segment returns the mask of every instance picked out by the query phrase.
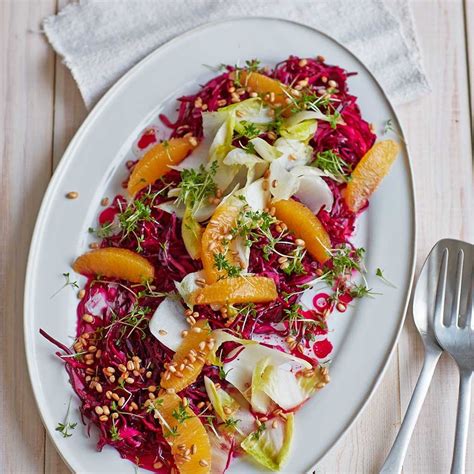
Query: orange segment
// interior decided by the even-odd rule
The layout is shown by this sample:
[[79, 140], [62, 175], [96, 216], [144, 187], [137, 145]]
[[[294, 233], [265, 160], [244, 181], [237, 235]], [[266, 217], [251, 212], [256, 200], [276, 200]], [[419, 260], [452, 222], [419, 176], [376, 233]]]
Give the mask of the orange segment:
[[370, 195], [376, 190], [382, 180], [388, 173], [399, 152], [399, 146], [394, 140], [386, 140], [377, 143], [367, 152], [359, 162], [352, 173], [351, 178], [346, 188], [344, 198], [347, 206], [351, 211], [356, 212], [360, 210], [365, 204]]
[[161, 387], [167, 389], [173, 388], [177, 393], [195, 381], [201, 372], [208, 354], [212, 348], [213, 344], [211, 336], [211, 330], [207, 320], [199, 320], [192, 327], [184, 338], [167, 369], [162, 375], [161, 380]]
[[138, 191], [153, 183], [158, 179], [170, 171], [169, 167], [180, 163], [197, 144], [196, 139], [184, 138], [174, 138], [153, 146], [139, 161], [135, 166], [128, 181], [128, 192], [133, 197]]
[[221, 304], [258, 303], [270, 302], [277, 298], [277, 292], [275, 283], [273, 279], [257, 276], [247, 276], [243, 277], [239, 277], [222, 279], [212, 284], [203, 287], [194, 291], [191, 298], [194, 304]]
[[328, 251], [331, 247], [331, 241], [324, 227], [318, 218], [313, 214], [311, 210], [299, 202], [289, 198], [289, 200], [282, 200], [272, 203], [276, 211], [276, 217], [287, 225], [290, 231], [294, 233], [296, 237], [304, 240], [307, 249], [311, 256], [321, 263], [326, 262], [330, 257]]
[[215, 254], [224, 254], [228, 262], [234, 266], [239, 266], [240, 262], [228, 249], [222, 242], [222, 237], [228, 234], [233, 227], [235, 227], [243, 202], [237, 199], [229, 198], [226, 202], [219, 206], [214, 213], [203, 234], [202, 239], [202, 246], [201, 257], [207, 283], [213, 283], [226, 275], [225, 271], [217, 269], [215, 265]]
[[156, 404], [160, 422], [165, 437], [170, 445], [175, 462], [180, 474], [206, 474], [210, 472], [211, 468], [211, 447], [208, 435], [201, 421], [189, 407], [184, 405], [183, 401], [178, 395], [174, 394], [165, 393], [159, 396], [160, 403]]
[[99, 275], [105, 277], [121, 279], [136, 283], [140, 283], [153, 280], [154, 276], [154, 267], [147, 259], [130, 250], [119, 248], [100, 248], [86, 253], [76, 259], [73, 265], [74, 271], [84, 275]]
[[[266, 101], [270, 101], [271, 104], [278, 106], [285, 106], [287, 96], [284, 85], [278, 81], [256, 72], [250, 72], [243, 70], [237, 72], [236, 77], [240, 83], [246, 87], [250, 87], [255, 92], [262, 95]], [[272, 95], [272, 100], [267, 100], [265, 97], [266, 94]]]

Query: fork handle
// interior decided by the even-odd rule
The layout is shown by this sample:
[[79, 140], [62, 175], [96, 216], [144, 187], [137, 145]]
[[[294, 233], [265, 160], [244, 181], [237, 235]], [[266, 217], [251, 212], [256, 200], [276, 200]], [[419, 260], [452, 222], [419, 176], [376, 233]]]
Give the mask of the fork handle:
[[381, 469], [380, 474], [389, 474], [400, 473], [402, 468], [410, 440], [417, 420], [432, 379], [438, 360], [441, 354], [441, 349], [431, 349], [427, 347], [425, 354], [424, 363], [405, 415], [403, 422], [390, 452], [384, 464]]
[[471, 396], [471, 390], [472, 372], [464, 369], [460, 369], [459, 393], [456, 426], [454, 449], [451, 470], [451, 474], [461, 474], [465, 472], [465, 462], [467, 446]]

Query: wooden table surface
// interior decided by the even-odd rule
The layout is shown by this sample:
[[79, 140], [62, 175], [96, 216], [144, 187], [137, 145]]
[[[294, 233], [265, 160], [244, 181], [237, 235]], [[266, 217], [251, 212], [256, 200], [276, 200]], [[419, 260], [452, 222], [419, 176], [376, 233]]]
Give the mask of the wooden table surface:
[[[70, 74], [46, 42], [39, 29], [42, 18], [57, 12], [68, 0], [0, 0], [0, 167], [0, 302], [0, 473], [64, 473], [68, 471], [45, 434], [32, 394], [26, 368], [23, 344], [22, 304], [25, 267], [32, 230], [41, 200], [49, 180], [68, 143], [87, 114]], [[398, 108], [411, 153], [416, 183], [418, 235], [417, 250], [417, 271], [433, 244], [442, 237], [452, 237], [473, 241], [473, 184], [472, 163], [474, 91], [474, 0], [413, 0], [413, 9], [425, 65], [432, 88], [430, 95]], [[347, 434], [319, 464], [318, 473], [377, 472], [393, 441], [420, 371], [423, 356], [421, 343], [409, 314], [395, 352], [379, 387], [363, 413]], [[448, 473], [453, 445], [458, 378], [456, 366], [443, 354], [416, 427], [404, 466], [405, 473]], [[474, 449], [469, 449], [467, 462], [468, 472], [474, 472]], [[474, 407], [471, 413], [470, 446], [474, 448]]]

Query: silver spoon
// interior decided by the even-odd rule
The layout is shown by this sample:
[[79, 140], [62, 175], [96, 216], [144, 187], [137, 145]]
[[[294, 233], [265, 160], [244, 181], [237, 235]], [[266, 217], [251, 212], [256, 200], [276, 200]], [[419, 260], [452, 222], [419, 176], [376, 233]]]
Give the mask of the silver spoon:
[[412, 305], [414, 321], [423, 342], [425, 350], [424, 363], [414, 391], [398, 434], [387, 458], [381, 469], [381, 474], [392, 473], [400, 473], [403, 465], [409, 443], [437, 364], [442, 351], [436, 340], [433, 325], [438, 277], [440, 266], [440, 256], [437, 248], [439, 243], [434, 246], [423, 265], [416, 287]]
[[436, 303], [436, 311], [434, 319], [434, 330], [439, 343], [453, 358], [458, 366], [460, 374], [458, 407], [456, 424], [455, 441], [451, 470], [452, 474], [459, 474], [464, 473], [468, 434], [469, 419], [471, 399], [471, 384], [474, 368], [474, 333], [473, 310], [474, 275], [474, 246], [468, 243], [451, 239], [446, 239], [438, 243], [438, 253], [442, 256], [441, 261], [437, 295], [439, 299]]

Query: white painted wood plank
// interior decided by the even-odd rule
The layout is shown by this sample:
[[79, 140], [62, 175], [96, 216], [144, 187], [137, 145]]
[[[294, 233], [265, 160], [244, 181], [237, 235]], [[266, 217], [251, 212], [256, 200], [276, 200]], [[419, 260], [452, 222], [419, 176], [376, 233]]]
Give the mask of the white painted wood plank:
[[[86, 110], [79, 92], [75, 83], [69, 71], [61, 62], [60, 58], [56, 57], [55, 108], [54, 134], [53, 151], [53, 167], [55, 168], [59, 162], [67, 146], [86, 116]], [[45, 445], [45, 473], [50, 474], [66, 474], [70, 472], [57, 452], [51, 441], [47, 437]]]
[[37, 2], [0, 2], [0, 57], [1, 61], [0, 82], [0, 182], [1, 193], [0, 206], [0, 348], [0, 471], [7, 473], [43, 473], [44, 447], [44, 431], [36, 408], [27, 374], [23, 340], [23, 288], [26, 260], [32, 231], [39, 205], [50, 176], [52, 157], [52, 127], [54, 64], [54, 56], [39, 31], [41, 18], [55, 11], [55, 0]]
[[[394, 438], [399, 425], [398, 423], [400, 410], [397, 351], [395, 351], [385, 374], [377, 390], [361, 415], [349, 431], [323, 459], [319, 464], [315, 472], [319, 474], [344, 473], [365, 473], [374, 472], [382, 465], [385, 454], [389, 447], [390, 440]], [[321, 433], [324, 433], [324, 427], [321, 427]], [[364, 370], [361, 366], [356, 370]]]
[[[426, 67], [433, 89], [431, 96], [398, 108], [410, 148], [416, 182], [418, 233], [418, 269], [433, 244], [442, 237], [450, 236], [472, 240], [473, 236], [468, 217], [473, 215], [472, 191], [472, 168], [469, 131], [467, 83], [462, 5], [461, 0], [440, 2], [413, 1], [416, 24]], [[399, 426], [401, 413], [393, 415], [394, 399], [390, 392], [400, 386], [402, 414], [405, 411], [421, 366], [422, 348], [410, 315], [401, 337], [398, 352], [400, 380], [395, 382], [396, 370], [388, 371], [374, 398], [352, 430], [321, 463], [321, 472], [377, 472], [394, 439], [395, 433], [382, 434], [382, 425]], [[457, 395], [457, 376], [455, 366], [447, 357], [443, 357], [413, 438], [403, 472], [449, 472]], [[473, 456], [470, 452], [468, 459], [468, 472], [474, 472]], [[471, 421], [471, 434], [474, 430], [474, 423]], [[472, 10], [473, 1], [468, 1]]]
[[[473, 213], [471, 144], [469, 120], [469, 104], [462, 0], [457, 1], [413, 2], [414, 11], [425, 64], [433, 91], [429, 96], [399, 109], [410, 147], [416, 185], [418, 232], [417, 270], [436, 241], [444, 237], [452, 237], [473, 241], [472, 222]], [[456, 366], [447, 356], [443, 356], [440, 362], [413, 437], [404, 468], [404, 473], [433, 472], [449, 472], [453, 445], [458, 376]], [[401, 337], [399, 347], [401, 404], [403, 413], [409, 401], [421, 367], [422, 359], [422, 346], [410, 316]], [[474, 457], [471, 449], [468, 455], [467, 472], [474, 472]], [[474, 416], [471, 420], [471, 434], [470, 443], [474, 443]]]
[[[53, 169], [55, 169], [70, 141], [81, 124], [84, 120], [87, 114], [85, 107], [76, 84], [69, 71], [63, 63], [60, 57], [56, 55], [56, 70], [54, 95], [55, 99], [54, 124], [53, 157]], [[67, 474], [69, 471], [50, 440], [46, 437], [45, 450], [45, 473], [50, 474]], [[70, 1], [66, 0], [58, 0], [58, 11], [66, 5]]]
[[468, 61], [470, 84], [470, 92], [471, 114], [471, 128], [474, 129], [474, 0], [464, 0], [465, 18], [466, 30], [467, 44], [467, 48], [466, 54]]
[[87, 112], [76, 84], [71, 75], [69, 70], [62, 64], [61, 59], [57, 56], [56, 61], [55, 108], [54, 138], [53, 155], [53, 161], [54, 167], [56, 167], [69, 143], [79, 127], [87, 116]]

